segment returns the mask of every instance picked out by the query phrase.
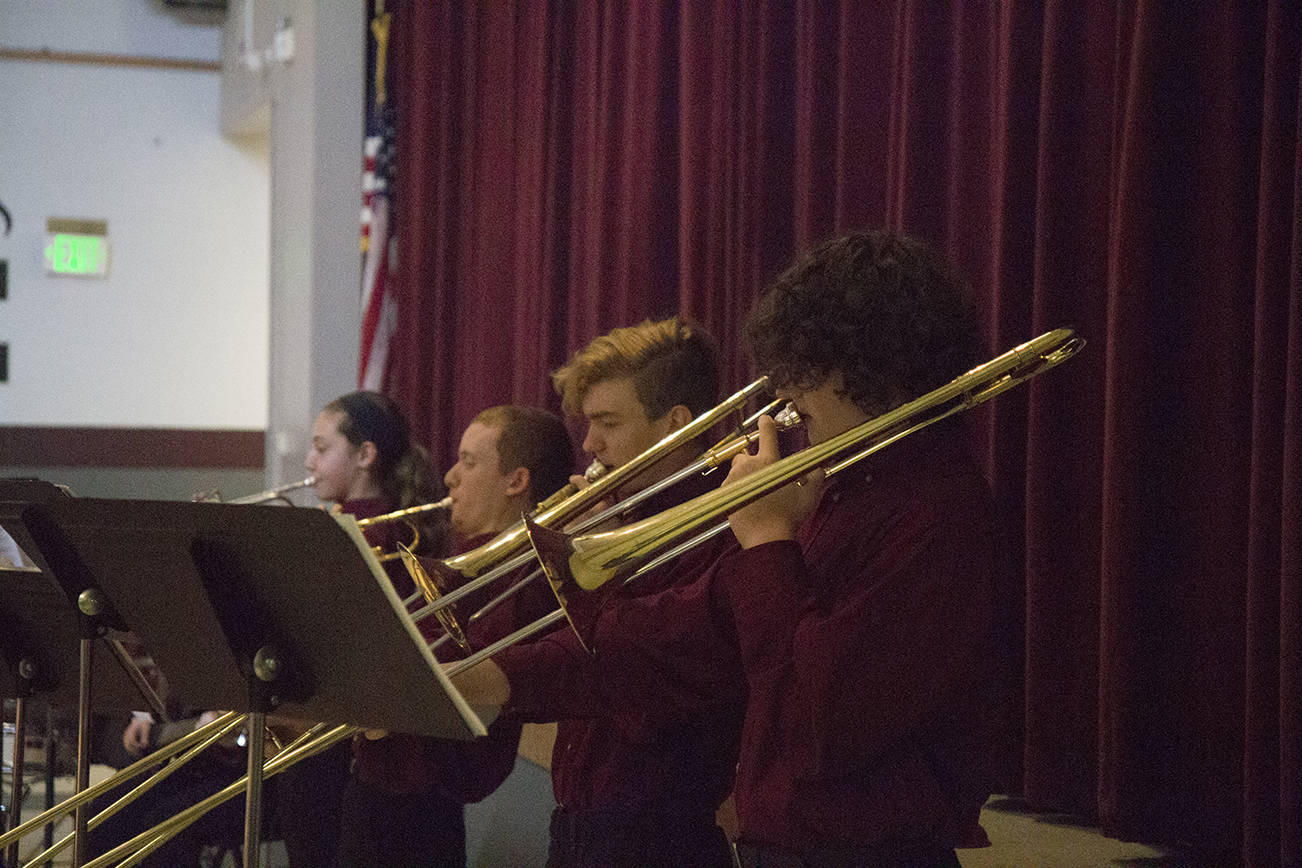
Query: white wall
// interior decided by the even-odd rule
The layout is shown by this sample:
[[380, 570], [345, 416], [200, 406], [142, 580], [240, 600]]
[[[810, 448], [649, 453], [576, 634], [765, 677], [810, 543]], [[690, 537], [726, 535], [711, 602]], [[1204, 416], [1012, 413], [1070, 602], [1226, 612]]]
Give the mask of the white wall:
[[[223, 46], [222, 126], [229, 130], [269, 128], [273, 184], [271, 208], [269, 411], [265, 457], [268, 485], [303, 477], [302, 460], [315, 414], [330, 400], [356, 387], [360, 325], [361, 264], [359, 246], [362, 165], [364, 53], [366, 38], [365, 4], [352, 0], [230, 0]], [[293, 32], [293, 55], [290, 59], [267, 62], [252, 74], [241, 60], [245, 41], [259, 54], [267, 54], [277, 27]]]
[[[0, 342], [9, 343], [9, 383], [0, 385], [0, 425], [264, 429], [268, 418], [270, 152], [266, 140], [223, 138], [219, 131], [220, 72], [61, 63], [0, 58], [0, 198], [14, 219], [13, 232], [0, 240], [0, 258], [9, 261], [9, 298], [0, 302]], [[155, 0], [0, 0], [0, 48], [102, 53], [219, 61], [222, 15], [173, 13]], [[44, 273], [45, 220], [49, 217], [107, 219], [111, 252], [107, 279], [56, 277]]]

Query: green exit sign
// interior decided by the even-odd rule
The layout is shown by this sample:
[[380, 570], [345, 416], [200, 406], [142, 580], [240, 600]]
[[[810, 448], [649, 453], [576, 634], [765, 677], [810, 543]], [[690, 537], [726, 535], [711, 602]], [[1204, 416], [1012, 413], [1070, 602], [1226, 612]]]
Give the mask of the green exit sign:
[[58, 219], [52, 218], [47, 221], [46, 245], [44, 252], [47, 273], [65, 275], [96, 277], [105, 277], [108, 269], [108, 246], [106, 221]]

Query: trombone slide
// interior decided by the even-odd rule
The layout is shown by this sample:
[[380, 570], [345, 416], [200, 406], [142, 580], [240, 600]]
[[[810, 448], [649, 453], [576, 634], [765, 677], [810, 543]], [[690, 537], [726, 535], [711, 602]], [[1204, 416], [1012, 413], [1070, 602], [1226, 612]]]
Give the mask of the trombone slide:
[[817, 468], [834, 464], [838, 470], [847, 465], [846, 455], [859, 448], [852, 460], [858, 461], [913, 432], [979, 404], [1072, 357], [1085, 344], [1068, 329], [1057, 329], [1016, 347], [920, 397], [823, 442], [782, 459], [739, 480], [636, 523], [611, 531], [586, 535], [568, 535], [531, 531], [531, 541], [558, 595], [575, 584], [585, 591], [594, 591], [612, 579], [629, 577], [639, 565], [714, 521]]

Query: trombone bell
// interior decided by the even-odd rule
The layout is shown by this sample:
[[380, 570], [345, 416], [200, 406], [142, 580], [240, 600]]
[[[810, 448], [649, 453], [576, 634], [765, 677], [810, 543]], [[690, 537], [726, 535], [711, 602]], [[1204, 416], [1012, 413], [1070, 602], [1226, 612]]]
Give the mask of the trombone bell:
[[[591, 590], [575, 577], [575, 572], [584, 570], [585, 565], [582, 559], [573, 557], [575, 550], [575, 537], [540, 525], [526, 517], [525, 524], [530, 541], [561, 609], [585, 651], [592, 655], [592, 636], [595, 631], [596, 619], [615, 584], [602, 581]], [[592, 579], [585, 571], [585, 578]]]
[[[411, 578], [426, 600], [431, 605], [441, 598], [442, 592], [436, 581], [423, 566], [418, 558], [406, 544], [398, 543], [398, 552]], [[470, 646], [462, 628], [449, 606], [436, 609], [436, 616], [449, 637], [466, 653], [470, 653]]]

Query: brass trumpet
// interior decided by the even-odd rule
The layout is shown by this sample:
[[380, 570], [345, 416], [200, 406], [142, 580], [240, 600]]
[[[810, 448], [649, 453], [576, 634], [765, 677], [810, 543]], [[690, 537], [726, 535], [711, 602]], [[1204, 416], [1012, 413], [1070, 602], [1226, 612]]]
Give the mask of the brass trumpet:
[[317, 480], [313, 475], [302, 480], [229, 501], [224, 501], [219, 490], [213, 489], [196, 493], [191, 500], [195, 502], [223, 502], [233, 504], [258, 504], [280, 499], [289, 502], [285, 495], [291, 492], [302, 488], [314, 486]]

